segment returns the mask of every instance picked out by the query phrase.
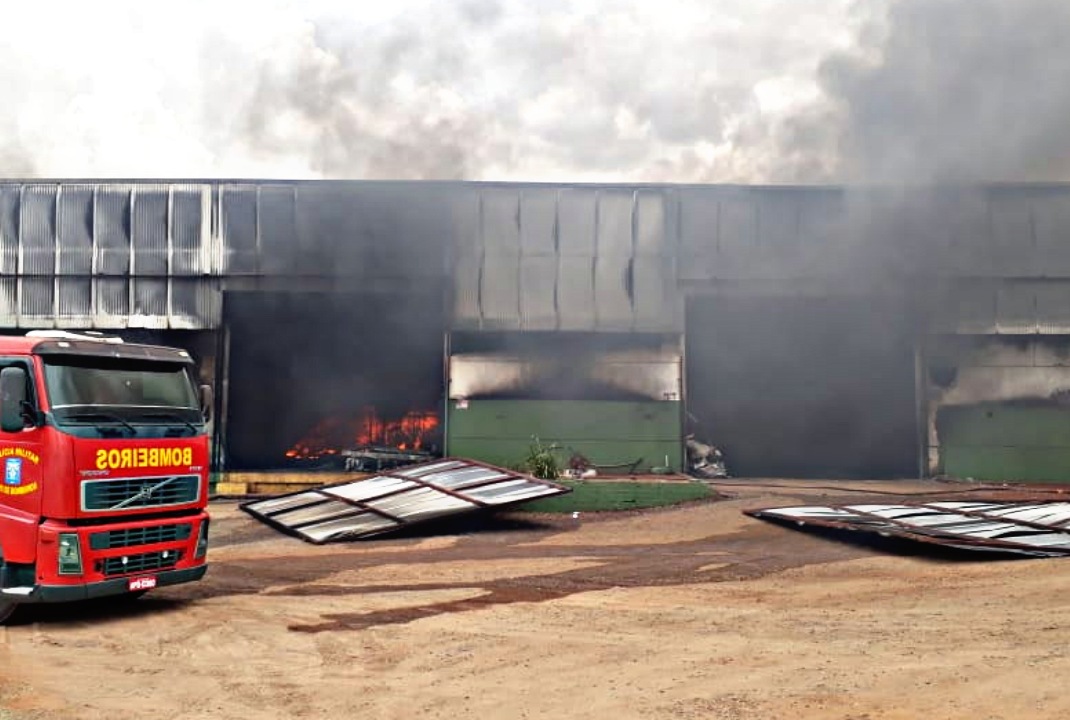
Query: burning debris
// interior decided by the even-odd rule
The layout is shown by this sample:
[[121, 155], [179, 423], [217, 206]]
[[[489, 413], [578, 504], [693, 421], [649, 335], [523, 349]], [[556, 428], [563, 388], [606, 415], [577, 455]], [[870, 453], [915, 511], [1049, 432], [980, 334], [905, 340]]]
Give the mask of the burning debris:
[[756, 518], [803, 527], [807, 526], [855, 531], [960, 549], [1043, 557], [1070, 555], [1070, 502], [1025, 503], [963, 502], [933, 502], [888, 505], [876, 504], [833, 506], [808, 506], [762, 509], [745, 512]]
[[411, 411], [394, 420], [383, 419], [375, 408], [370, 406], [363, 409], [357, 418], [329, 417], [320, 421], [284, 454], [290, 461], [331, 461], [349, 471], [362, 472], [374, 472], [429, 460], [435, 456], [437, 447], [437, 435], [440, 424], [438, 414], [433, 411]]
[[483, 510], [494, 510], [537, 499], [570, 493], [569, 488], [504, 469], [464, 459], [448, 458], [391, 471], [369, 478], [347, 483], [335, 484], [241, 505], [244, 511], [279, 530], [316, 544], [334, 541], [358, 539], [389, 532], [446, 516]]

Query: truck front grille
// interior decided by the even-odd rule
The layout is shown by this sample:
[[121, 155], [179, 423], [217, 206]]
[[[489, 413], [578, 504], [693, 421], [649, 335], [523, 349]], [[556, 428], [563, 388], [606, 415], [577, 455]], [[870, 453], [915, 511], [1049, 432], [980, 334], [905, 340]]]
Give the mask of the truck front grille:
[[172, 524], [156, 526], [99, 532], [90, 535], [90, 547], [94, 550], [104, 550], [186, 540], [192, 535], [192, 524]]
[[182, 556], [180, 551], [169, 550], [102, 559], [96, 563], [98, 572], [106, 576], [120, 575], [173, 568]]
[[134, 478], [114, 480], [97, 480], [82, 482], [82, 510], [99, 512], [162, 507], [192, 503], [199, 499], [201, 485], [199, 475], [181, 475]]

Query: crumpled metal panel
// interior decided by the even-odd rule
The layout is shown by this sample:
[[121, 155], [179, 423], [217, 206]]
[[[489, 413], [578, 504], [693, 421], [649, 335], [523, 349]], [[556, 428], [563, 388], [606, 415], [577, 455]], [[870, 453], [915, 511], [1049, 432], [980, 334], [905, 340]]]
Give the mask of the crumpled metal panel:
[[17, 327], [19, 310], [18, 303], [18, 279], [12, 275], [10, 276], [0, 274], [0, 324], [6, 327]]
[[496, 329], [517, 329], [520, 325], [520, 215], [519, 194], [515, 191], [489, 190], [484, 193], [482, 201], [482, 223], [483, 259], [480, 290], [480, 304], [484, 327]]
[[259, 256], [259, 236], [257, 190], [255, 186], [247, 185], [227, 185], [219, 188], [219, 197], [221, 222], [222, 254], [220, 271], [224, 274], [253, 274], [257, 272]]
[[753, 517], [800, 526], [813, 526], [857, 531], [962, 549], [1044, 557], [1070, 555], [1070, 502], [1037, 503], [1033, 502], [1006, 503], [983, 502], [945, 502], [784, 507], [746, 511]]
[[0, 275], [15, 275], [18, 271], [19, 237], [20, 192], [19, 185], [0, 185]]
[[453, 317], [453, 328], [458, 329], [478, 329], [482, 321], [482, 316], [480, 304], [480, 290], [482, 270], [482, 255], [469, 252], [457, 253], [454, 266]]
[[677, 291], [675, 254], [677, 249], [670, 245], [668, 238], [669, 220], [666, 195], [661, 193], [637, 192], [635, 202], [635, 252], [630, 270], [630, 276], [633, 319], [633, 329], [639, 331], [655, 331], [683, 325], [680, 318], [682, 304], [676, 301], [680, 296]]
[[520, 196], [520, 276], [519, 281], [520, 327], [527, 330], [554, 330], [557, 325], [557, 275], [556, 192], [548, 189], [525, 189]]
[[241, 508], [254, 517], [280, 530], [316, 544], [369, 537], [450, 515], [499, 509], [536, 499], [570, 493], [569, 488], [504, 469], [464, 459], [447, 458], [403, 468], [353, 482], [333, 484], [314, 489], [242, 504]]
[[265, 185], [260, 187], [259, 196], [260, 231], [260, 267], [265, 274], [283, 274], [294, 271], [293, 255], [300, 239], [297, 224], [297, 190], [295, 186], [277, 185]]
[[1036, 242], [1031, 207], [1031, 198], [1027, 195], [994, 193], [990, 198], [990, 233], [993, 263], [996, 273], [1001, 277], [1026, 277], [1035, 275], [1037, 269], [1035, 265], [1036, 255], [1034, 249]]
[[55, 315], [55, 293], [56, 285], [54, 276], [22, 276], [19, 281], [19, 308], [18, 327], [46, 328], [53, 327]]
[[682, 302], [677, 287], [673, 264], [671, 258], [656, 256], [637, 256], [632, 263], [632, 289], [634, 300], [634, 322], [633, 329], [637, 331], [655, 331], [664, 330], [668, 324], [677, 324], [667, 319], [681, 315]]
[[137, 186], [133, 192], [131, 210], [131, 233], [133, 256], [132, 273], [139, 276], [167, 276], [169, 267], [169, 194], [166, 186]]
[[57, 327], [83, 328], [92, 325], [92, 292], [93, 280], [90, 276], [78, 277], [61, 277], [56, 278], [57, 303], [56, 322]]
[[567, 310], [558, 314], [558, 329], [563, 330], [593, 330], [596, 326], [594, 276], [594, 258], [577, 255], [568, 255], [562, 254], [559, 258], [557, 289], [558, 307]]
[[158, 278], [135, 277], [131, 279], [133, 293], [131, 310], [128, 320], [128, 327], [137, 328], [166, 329], [168, 325], [168, 298], [169, 280], [165, 278]]
[[635, 256], [667, 255], [673, 252], [675, 248], [670, 248], [667, 238], [667, 199], [664, 193], [641, 191], [635, 194], [635, 232], [633, 246]]
[[19, 272], [24, 275], [52, 275], [55, 271], [57, 185], [28, 185], [23, 187], [20, 208], [20, 235], [21, 257]]
[[1001, 334], [1032, 334], [1038, 331], [1038, 322], [1036, 300], [1036, 293], [1032, 283], [1026, 282], [1003, 281], [998, 285], [996, 303], [996, 331]]
[[789, 255], [798, 252], [799, 226], [803, 200], [795, 193], [790, 192], [770, 193], [763, 195], [763, 200], [759, 205], [758, 246], [773, 252], [781, 252]]
[[482, 237], [484, 250], [492, 254], [515, 255], [520, 251], [520, 214], [519, 193], [514, 190], [495, 190], [484, 191], [482, 203]]
[[494, 329], [517, 329], [520, 324], [520, 273], [518, 253], [510, 253], [503, 251], [487, 252], [483, 259], [480, 289], [483, 327]]
[[18, 287], [19, 299], [18, 326], [23, 327], [53, 327], [56, 311], [56, 285], [54, 276], [56, 269], [56, 247], [57, 185], [24, 185], [21, 192], [19, 226], [20, 259], [19, 264], [20, 283]]
[[557, 255], [556, 220], [557, 192], [549, 189], [525, 189], [520, 194], [519, 222], [520, 236], [520, 248], [525, 257], [544, 257]]
[[557, 294], [557, 279], [558, 260], [555, 255], [525, 255], [521, 257], [519, 284], [520, 328], [526, 330], [554, 330], [557, 326], [558, 317]]
[[1058, 278], [1070, 277], [1070, 194], [1063, 192], [1051, 192], [1034, 198], [1031, 203], [1033, 233], [1035, 238], [1036, 270], [1040, 276]]
[[55, 267], [57, 274], [90, 276], [93, 271], [94, 242], [93, 237], [93, 187], [64, 185], [58, 197], [58, 216], [56, 245], [57, 257]]
[[630, 192], [608, 192], [599, 192], [595, 268], [596, 321], [598, 329], [619, 330], [630, 330], [634, 324], [633, 317], [633, 303], [632, 260], [634, 253], [633, 213], [634, 203], [634, 194]]
[[984, 334], [996, 332], [996, 313], [998, 284], [990, 281], [975, 280], [958, 282], [950, 285], [941, 293], [936, 304], [937, 313], [932, 322], [934, 332], [957, 334]]
[[1058, 280], [1052, 280], [1035, 283], [1036, 308], [1037, 312], [1037, 331], [1042, 334], [1070, 335], [1070, 283]]
[[7, 327], [16, 327], [19, 311], [18, 282], [17, 278], [19, 245], [19, 209], [20, 187], [13, 185], [0, 185], [0, 323]]
[[129, 277], [103, 277], [99, 276], [94, 279], [94, 318], [93, 327], [100, 329], [117, 329], [126, 327], [127, 322], [130, 312], [130, 285], [131, 281]]
[[130, 215], [132, 192], [131, 187], [102, 185], [96, 189], [93, 216], [93, 232], [96, 253], [95, 272], [98, 275], [126, 276], [130, 273], [131, 261]]
[[594, 330], [596, 323], [594, 273], [595, 239], [596, 235], [596, 194], [589, 190], [568, 189], [561, 191], [558, 200], [558, 254], [557, 304], [559, 309], [565, 309], [558, 315], [558, 327], [562, 330]]
[[558, 200], [558, 252], [563, 257], [593, 257], [596, 252], [595, 242], [596, 236], [596, 203], [597, 197], [595, 191], [582, 189], [564, 189], [560, 193]]
[[211, 253], [210, 218], [211, 214], [210, 195], [206, 187], [194, 185], [177, 185], [171, 187], [171, 252], [169, 274], [173, 276], [198, 276], [210, 269]]
[[173, 278], [170, 282], [171, 299], [168, 314], [168, 326], [173, 329], [204, 329], [218, 327], [222, 319], [222, 293], [219, 289], [217, 281], [210, 278]]
[[755, 198], [749, 193], [738, 191], [725, 194], [719, 198], [718, 233], [717, 233], [715, 274], [718, 278], [733, 279], [762, 274], [762, 268], [756, 267], [753, 259], [758, 253], [758, 209]]
[[934, 272], [938, 274], [953, 277], [991, 277], [993, 272], [994, 252], [991, 240], [990, 206], [987, 194], [979, 191], [945, 192], [930, 217], [931, 223], [930, 237], [932, 244], [930, 250]]
[[680, 279], [685, 280], [707, 280], [716, 276], [718, 270], [717, 259], [720, 207], [716, 191], [712, 188], [686, 188], [679, 191], [679, 234], [680, 238], [679, 263]]

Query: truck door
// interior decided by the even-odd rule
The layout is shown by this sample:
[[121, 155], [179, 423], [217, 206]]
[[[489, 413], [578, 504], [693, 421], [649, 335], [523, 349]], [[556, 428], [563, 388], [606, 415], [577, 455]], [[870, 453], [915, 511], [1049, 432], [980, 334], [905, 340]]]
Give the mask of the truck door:
[[[30, 363], [24, 358], [0, 358], [0, 369], [8, 367], [22, 367], [26, 372], [28, 401], [25, 427], [21, 431], [7, 432], [0, 428], [0, 535], [4, 535], [2, 521], [21, 523], [28, 519], [36, 524], [40, 515], [42, 500], [43, 466], [42, 450], [44, 429], [35, 425], [35, 420], [39, 396], [34, 385], [34, 377]], [[10, 548], [4, 548], [5, 554], [10, 554]], [[29, 534], [24, 530], [17, 535]]]

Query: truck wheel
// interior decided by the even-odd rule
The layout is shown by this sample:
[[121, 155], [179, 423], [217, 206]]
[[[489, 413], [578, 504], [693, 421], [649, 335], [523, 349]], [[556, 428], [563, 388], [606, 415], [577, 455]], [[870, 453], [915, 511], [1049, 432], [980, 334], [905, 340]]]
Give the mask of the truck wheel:
[[4, 625], [6, 621], [10, 619], [16, 610], [17, 603], [11, 600], [4, 599], [0, 599], [0, 626]]

